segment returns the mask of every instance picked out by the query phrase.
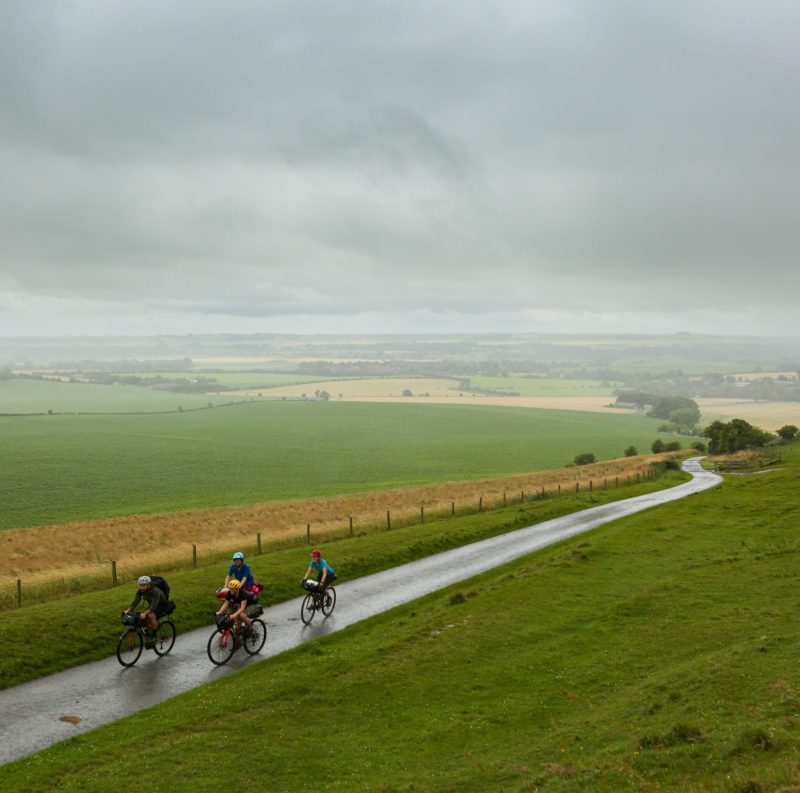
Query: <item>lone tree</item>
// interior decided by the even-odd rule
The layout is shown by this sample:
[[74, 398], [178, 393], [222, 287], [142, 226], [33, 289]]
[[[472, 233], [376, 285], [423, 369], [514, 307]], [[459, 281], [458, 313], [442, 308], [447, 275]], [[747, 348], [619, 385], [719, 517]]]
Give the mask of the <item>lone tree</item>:
[[624, 450], [624, 455], [627, 457], [637, 456], [638, 452], [637, 448], [633, 446], [630, 446]]
[[651, 451], [656, 454], [664, 452], [664, 444], [663, 440], [657, 438], [651, 445]]
[[785, 425], [776, 431], [777, 435], [784, 440], [789, 441], [793, 440], [797, 438], [800, 431], [797, 426], [793, 425]]
[[574, 464], [579, 466], [588, 464], [596, 462], [596, 458], [594, 454], [590, 453], [578, 454], [574, 459]]

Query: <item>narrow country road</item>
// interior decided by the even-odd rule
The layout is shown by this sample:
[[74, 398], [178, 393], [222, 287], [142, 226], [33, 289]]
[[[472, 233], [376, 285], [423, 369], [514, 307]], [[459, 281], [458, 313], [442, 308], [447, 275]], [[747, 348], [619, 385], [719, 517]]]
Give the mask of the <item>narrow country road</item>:
[[705, 490], [722, 481], [719, 476], [701, 468], [698, 457], [683, 463], [694, 479], [670, 489], [581, 511], [442, 553], [352, 581], [337, 584], [338, 601], [334, 614], [325, 621], [319, 616], [306, 628], [299, 619], [300, 598], [269, 608], [264, 616], [268, 626], [267, 642], [260, 655], [248, 658], [243, 651], [237, 652], [226, 667], [213, 667], [206, 654], [206, 644], [213, 625], [178, 635], [172, 654], [159, 658], [147, 650], [134, 668], [124, 670], [113, 656], [0, 692], [0, 764], [37, 752], [58, 741], [108, 723], [294, 647], [513, 560], [554, 543], [589, 530], [616, 519]]

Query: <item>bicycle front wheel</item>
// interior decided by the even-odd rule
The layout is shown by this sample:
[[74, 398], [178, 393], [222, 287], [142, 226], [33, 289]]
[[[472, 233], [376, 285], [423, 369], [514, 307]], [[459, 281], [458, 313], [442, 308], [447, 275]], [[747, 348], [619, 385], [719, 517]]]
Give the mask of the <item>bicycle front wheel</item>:
[[116, 653], [119, 663], [124, 667], [131, 667], [137, 662], [142, 652], [143, 646], [143, 641], [141, 633], [136, 628], [130, 628], [123, 632], [118, 641]]
[[301, 619], [307, 626], [313, 619], [315, 614], [316, 608], [315, 600], [313, 594], [309, 593], [304, 598], [301, 605]]
[[207, 646], [207, 651], [209, 659], [216, 665], [223, 665], [229, 661], [237, 646], [235, 634], [231, 629], [213, 631]]
[[333, 587], [329, 587], [326, 591], [327, 597], [323, 597], [322, 611], [325, 617], [330, 616], [333, 612], [336, 602], [336, 592]]
[[250, 631], [246, 633], [243, 642], [244, 649], [248, 654], [253, 655], [257, 653], [261, 650], [265, 643], [267, 635], [267, 628], [265, 623], [259, 619], [251, 619]]
[[159, 623], [157, 629], [153, 649], [158, 656], [163, 656], [169, 653], [174, 645], [176, 634], [176, 629], [173, 622], [169, 620], [164, 620]]

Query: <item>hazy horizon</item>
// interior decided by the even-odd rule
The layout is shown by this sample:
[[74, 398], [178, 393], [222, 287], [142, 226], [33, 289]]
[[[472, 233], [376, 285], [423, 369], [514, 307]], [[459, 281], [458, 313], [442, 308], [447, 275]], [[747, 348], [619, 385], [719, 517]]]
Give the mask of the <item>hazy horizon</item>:
[[797, 192], [800, 54], [794, 42], [800, 5], [782, 0], [752, 6], [708, 0], [602, 5], [587, 1], [418, 2], [195, 2], [189, 14], [178, 4], [41, 0], [7, 5], [0, 28], [0, 154], [0, 338], [268, 333], [341, 335], [486, 333], [703, 334], [789, 338], [797, 336], [798, 197]]

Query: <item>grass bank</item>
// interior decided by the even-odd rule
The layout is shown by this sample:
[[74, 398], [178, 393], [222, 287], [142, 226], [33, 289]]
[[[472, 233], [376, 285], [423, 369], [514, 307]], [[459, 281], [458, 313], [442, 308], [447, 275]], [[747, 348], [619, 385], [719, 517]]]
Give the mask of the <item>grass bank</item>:
[[4, 791], [101, 791], [113, 782], [158, 788], [168, 777], [181, 790], [210, 791], [228, 783], [232, 734], [246, 736], [248, 784], [273, 791], [296, 791], [319, 776], [329, 791], [408, 791], [663, 791], [747, 793], [796, 790], [800, 784], [800, 684], [797, 677], [797, 567], [800, 556], [800, 476], [797, 445], [786, 451], [784, 471], [727, 480], [721, 487], [610, 524], [272, 659], [109, 726], [67, 741], [3, 769]]

